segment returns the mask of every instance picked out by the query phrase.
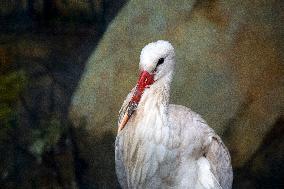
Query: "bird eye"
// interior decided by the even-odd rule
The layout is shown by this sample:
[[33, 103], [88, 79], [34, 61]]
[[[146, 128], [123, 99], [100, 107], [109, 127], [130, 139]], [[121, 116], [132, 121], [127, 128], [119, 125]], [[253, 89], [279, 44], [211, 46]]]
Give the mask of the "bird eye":
[[162, 64], [164, 63], [164, 58], [160, 58], [158, 61], [156, 68], [157, 67]]

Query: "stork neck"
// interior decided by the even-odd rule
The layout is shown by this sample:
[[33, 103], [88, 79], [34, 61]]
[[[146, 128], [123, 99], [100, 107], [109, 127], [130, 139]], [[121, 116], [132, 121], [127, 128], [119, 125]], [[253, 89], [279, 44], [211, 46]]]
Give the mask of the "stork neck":
[[152, 139], [159, 143], [162, 141], [163, 135], [166, 128], [170, 127], [168, 119], [169, 94], [170, 91], [171, 75], [162, 78], [158, 80], [145, 91], [138, 106], [137, 112], [136, 123], [138, 124], [135, 128], [136, 132], [141, 139], [145, 139], [145, 137]]
[[155, 81], [145, 92], [142, 97], [141, 101], [143, 105], [144, 110], [144, 114], [150, 115], [149, 114], [150, 110], [152, 110], [156, 108], [158, 108], [160, 113], [162, 114], [166, 114], [167, 112], [168, 107], [169, 103], [170, 87], [171, 82], [172, 78], [172, 73], [170, 73]]

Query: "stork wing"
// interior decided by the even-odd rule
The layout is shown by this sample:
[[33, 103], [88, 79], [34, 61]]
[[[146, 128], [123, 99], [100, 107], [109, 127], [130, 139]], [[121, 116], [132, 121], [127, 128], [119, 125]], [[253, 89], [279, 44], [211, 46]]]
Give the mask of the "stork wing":
[[131, 99], [136, 88], [136, 85], [130, 92], [127, 96], [123, 103], [122, 107], [120, 108], [118, 120], [118, 125], [119, 125], [123, 117], [127, 110], [128, 105]]
[[[115, 160], [116, 172], [120, 186], [124, 189], [127, 189], [128, 187], [127, 180], [127, 176], [123, 160], [123, 155], [122, 157], [123, 151], [123, 138], [122, 136], [118, 136], [116, 137], [115, 146]], [[127, 110], [128, 105], [132, 97], [136, 87], [135, 86], [127, 96], [123, 103], [123, 104], [119, 112], [118, 122], [118, 126]]]
[[120, 183], [121, 188], [126, 189], [128, 188], [127, 179], [126, 169], [124, 165], [123, 158], [123, 147], [122, 149], [123, 143], [123, 138], [118, 136], [116, 137], [115, 146], [115, 162], [116, 174], [118, 179], [119, 185]]
[[219, 136], [215, 135], [212, 137], [212, 141], [208, 148], [208, 149], [205, 155], [206, 159], [208, 160], [210, 164], [211, 170], [215, 177], [218, 181], [222, 188], [223, 189], [230, 189], [232, 188], [233, 174], [231, 163], [231, 159], [228, 150], [222, 141]]

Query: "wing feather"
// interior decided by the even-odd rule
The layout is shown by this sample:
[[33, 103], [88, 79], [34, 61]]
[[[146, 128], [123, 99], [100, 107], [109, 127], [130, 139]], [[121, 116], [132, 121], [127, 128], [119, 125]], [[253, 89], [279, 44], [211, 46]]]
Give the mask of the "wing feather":
[[115, 162], [116, 174], [118, 179], [119, 185], [120, 183], [121, 188], [126, 189], [128, 188], [127, 179], [126, 169], [124, 165], [123, 156], [123, 148], [120, 146], [123, 146], [123, 138], [121, 137], [116, 137], [115, 146]]
[[[115, 146], [115, 160], [116, 172], [118, 180], [120, 185], [123, 189], [128, 189], [126, 169], [124, 165], [123, 154], [123, 147], [122, 149], [123, 143], [123, 137], [118, 136], [116, 137]], [[127, 96], [123, 103], [121, 108], [120, 108], [118, 120], [118, 126], [127, 110], [127, 107], [135, 90], [136, 87], [135, 86]]]
[[216, 178], [223, 189], [230, 189], [232, 188], [233, 174], [230, 155], [228, 150], [224, 144], [219, 136], [215, 135], [214, 135], [205, 155], [206, 159], [209, 161], [212, 171], [212, 172]]
[[136, 85], [130, 92], [127, 96], [122, 105], [122, 106], [119, 111], [118, 121], [118, 125], [119, 125], [123, 117], [127, 110], [128, 105], [133, 95], [136, 88]]

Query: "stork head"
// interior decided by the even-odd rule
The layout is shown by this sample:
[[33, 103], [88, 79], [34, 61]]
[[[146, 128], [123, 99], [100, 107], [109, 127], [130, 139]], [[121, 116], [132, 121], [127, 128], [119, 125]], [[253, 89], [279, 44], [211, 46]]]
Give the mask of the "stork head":
[[138, 105], [145, 88], [149, 88], [153, 84], [160, 81], [168, 76], [171, 76], [174, 69], [175, 63], [174, 59], [175, 55], [173, 46], [167, 41], [160, 40], [155, 42], [150, 43], [143, 48], [141, 52], [139, 65], [140, 71], [140, 75], [137, 83], [135, 92], [134, 93], [128, 106], [127, 112], [124, 116], [118, 128], [118, 132], [124, 127], [134, 111]]
[[174, 68], [175, 61], [174, 60], [175, 55], [173, 46], [167, 41], [160, 40], [155, 42], [150, 43], [143, 48], [141, 52], [140, 58], [140, 62], [139, 66], [141, 72], [147, 72], [151, 75], [153, 76], [154, 81], [158, 81], [159, 80], [168, 74], [172, 73], [172, 72]]

